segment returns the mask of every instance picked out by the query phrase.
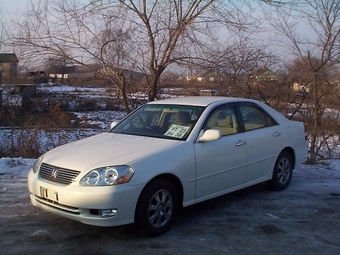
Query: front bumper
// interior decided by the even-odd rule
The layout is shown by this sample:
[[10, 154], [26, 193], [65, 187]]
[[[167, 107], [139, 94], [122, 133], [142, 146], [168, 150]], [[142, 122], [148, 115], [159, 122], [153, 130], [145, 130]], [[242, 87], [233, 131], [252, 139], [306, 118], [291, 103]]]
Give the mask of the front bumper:
[[[142, 186], [131, 186], [128, 184], [123, 184], [115, 186], [96, 187], [80, 186], [78, 181], [66, 186], [54, 183], [40, 178], [38, 173], [35, 173], [31, 170], [28, 175], [28, 187], [32, 204], [45, 210], [73, 220], [79, 221], [85, 224], [100, 226], [116, 226], [133, 223], [134, 219], [135, 210], [139, 195], [142, 190]], [[111, 210], [116, 211], [115, 215], [105, 217], [101, 215], [100, 210]]]

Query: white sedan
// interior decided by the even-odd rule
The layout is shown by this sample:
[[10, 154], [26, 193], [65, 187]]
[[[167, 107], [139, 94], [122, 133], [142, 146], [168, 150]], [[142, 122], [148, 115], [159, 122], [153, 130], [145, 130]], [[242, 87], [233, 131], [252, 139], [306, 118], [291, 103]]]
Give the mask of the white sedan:
[[236, 98], [214, 97], [189, 97], [162, 100], [148, 103], [127, 116], [120, 122], [115, 124], [110, 131], [56, 148], [38, 158], [28, 176], [28, 186], [32, 204], [59, 215], [88, 224], [100, 226], [116, 226], [136, 222], [145, 233], [151, 236], [157, 236], [168, 230], [174, 217], [179, 209], [265, 181], [272, 190], [284, 190], [289, 184], [292, 177], [292, 170], [304, 161], [308, 150], [307, 134], [303, 123], [289, 120], [282, 115], [266, 105], [254, 100]]

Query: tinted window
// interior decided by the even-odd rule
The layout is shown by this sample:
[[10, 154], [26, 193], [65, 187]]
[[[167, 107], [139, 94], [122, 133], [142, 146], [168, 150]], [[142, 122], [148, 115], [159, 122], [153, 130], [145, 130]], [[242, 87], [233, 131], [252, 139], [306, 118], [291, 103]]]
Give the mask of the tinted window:
[[241, 106], [239, 107], [243, 120], [245, 131], [255, 129], [262, 128], [275, 125], [277, 124], [268, 114], [261, 109], [258, 108], [254, 106], [250, 106], [246, 105], [248, 106]]

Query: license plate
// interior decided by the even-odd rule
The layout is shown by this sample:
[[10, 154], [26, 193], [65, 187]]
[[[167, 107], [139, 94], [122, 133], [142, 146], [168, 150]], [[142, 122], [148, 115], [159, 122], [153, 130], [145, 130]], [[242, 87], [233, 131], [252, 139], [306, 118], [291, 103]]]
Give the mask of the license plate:
[[45, 188], [41, 186], [40, 189], [40, 193], [41, 197], [51, 201], [53, 202], [57, 202], [59, 201], [58, 192], [51, 189]]

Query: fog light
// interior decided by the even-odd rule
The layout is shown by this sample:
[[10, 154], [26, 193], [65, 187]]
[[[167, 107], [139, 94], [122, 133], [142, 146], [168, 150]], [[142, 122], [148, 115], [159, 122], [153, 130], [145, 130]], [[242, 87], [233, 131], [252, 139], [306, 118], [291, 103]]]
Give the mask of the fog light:
[[116, 216], [117, 212], [117, 210], [115, 209], [102, 209], [104, 210], [99, 210], [99, 213], [100, 217], [106, 218], [111, 217], [112, 217]]

